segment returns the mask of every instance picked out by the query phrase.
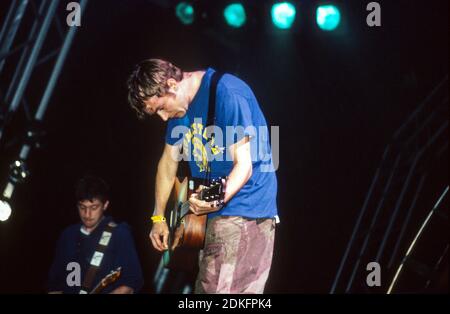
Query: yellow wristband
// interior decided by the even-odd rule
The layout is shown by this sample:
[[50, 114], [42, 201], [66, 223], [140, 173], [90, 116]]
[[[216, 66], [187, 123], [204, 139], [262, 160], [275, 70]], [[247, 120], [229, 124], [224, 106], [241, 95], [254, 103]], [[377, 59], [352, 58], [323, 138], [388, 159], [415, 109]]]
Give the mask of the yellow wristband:
[[164, 216], [160, 215], [154, 215], [156, 216], [152, 216], [151, 219], [153, 223], [164, 222], [166, 222], [166, 218]]

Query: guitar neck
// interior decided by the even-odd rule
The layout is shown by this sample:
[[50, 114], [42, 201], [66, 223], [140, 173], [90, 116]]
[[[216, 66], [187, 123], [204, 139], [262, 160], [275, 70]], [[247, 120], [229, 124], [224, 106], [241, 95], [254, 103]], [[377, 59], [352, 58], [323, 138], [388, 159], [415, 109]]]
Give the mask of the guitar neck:
[[186, 214], [188, 214], [190, 210], [189, 207], [190, 206], [188, 201], [184, 202], [181, 206], [180, 215], [181, 217], [179, 218], [183, 218]]
[[104, 289], [104, 285], [103, 287], [102, 282], [101, 282], [95, 286], [89, 294], [98, 294]]

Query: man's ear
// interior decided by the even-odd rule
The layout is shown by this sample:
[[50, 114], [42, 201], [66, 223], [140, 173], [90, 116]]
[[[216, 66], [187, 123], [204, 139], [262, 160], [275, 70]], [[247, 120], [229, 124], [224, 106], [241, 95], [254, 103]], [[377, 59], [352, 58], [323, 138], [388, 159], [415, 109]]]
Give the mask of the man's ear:
[[144, 105], [144, 109], [143, 107], [144, 112], [149, 113], [151, 113], [150, 104], [145, 102]]
[[108, 200], [104, 203], [103, 210], [104, 212], [109, 206], [109, 201]]
[[169, 92], [176, 92], [178, 88], [178, 83], [175, 79], [171, 78], [170, 77], [167, 81], [167, 85], [169, 88]]

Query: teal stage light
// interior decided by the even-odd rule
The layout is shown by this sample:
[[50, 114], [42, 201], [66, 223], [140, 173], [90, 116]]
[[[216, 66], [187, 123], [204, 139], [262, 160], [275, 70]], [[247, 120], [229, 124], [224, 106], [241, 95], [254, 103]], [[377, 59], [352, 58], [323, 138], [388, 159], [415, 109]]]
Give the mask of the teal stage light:
[[234, 4], [229, 4], [224, 10], [223, 14], [226, 21], [229, 26], [236, 28], [238, 28], [244, 25], [247, 19], [245, 9], [241, 3], [232, 3]]
[[296, 16], [296, 9], [294, 5], [292, 3], [288, 2], [280, 2], [282, 3], [277, 3], [272, 6], [271, 15], [273, 24], [278, 28], [283, 29], [287, 29], [291, 28]]
[[181, 2], [177, 4], [175, 11], [176, 11], [176, 15], [181, 22], [183, 24], [188, 25], [193, 23], [194, 21], [194, 9], [192, 5], [186, 2]]
[[317, 8], [316, 15], [316, 21], [319, 27], [323, 30], [327, 31], [331, 31], [337, 28], [340, 22], [341, 16], [339, 9], [336, 6], [332, 5], [322, 5]]

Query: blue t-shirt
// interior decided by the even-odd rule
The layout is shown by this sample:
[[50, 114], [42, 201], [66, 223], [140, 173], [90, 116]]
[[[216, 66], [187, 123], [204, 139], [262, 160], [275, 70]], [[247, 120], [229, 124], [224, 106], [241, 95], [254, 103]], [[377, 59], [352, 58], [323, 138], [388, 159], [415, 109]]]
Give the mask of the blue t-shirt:
[[[198, 91], [190, 104], [186, 115], [181, 118], [170, 119], [167, 126], [165, 141], [168, 145], [183, 145], [183, 152], [190, 156], [189, 163], [192, 176], [198, 178], [205, 178], [208, 167], [208, 160], [211, 160], [211, 178], [228, 176], [234, 166], [229, 149], [231, 145], [241, 140], [245, 136], [250, 136], [250, 143], [253, 169], [252, 175], [248, 181], [241, 189], [220, 211], [209, 214], [209, 218], [219, 215], [226, 216], [239, 216], [251, 218], [271, 218], [277, 215], [276, 197], [277, 193], [277, 181], [272, 161], [272, 157], [266, 120], [252, 91], [247, 84], [235, 76], [225, 73], [217, 84], [216, 105], [216, 128], [209, 130], [205, 127], [209, 102], [209, 92], [211, 76], [215, 71], [209, 67], [205, 73]], [[214, 140], [207, 144], [209, 132], [214, 132]]]
[[[67, 285], [66, 278], [74, 269], [67, 270], [67, 265], [72, 262], [79, 263], [81, 270], [81, 285], [85, 275], [90, 266], [90, 262], [94, 252], [96, 249], [105, 225], [112, 221], [111, 217], [105, 217], [100, 223], [95, 230], [88, 235], [81, 232], [81, 223], [75, 224], [68, 227], [63, 231], [59, 239], [56, 250], [55, 257], [49, 272], [47, 287], [49, 291], [62, 291], [66, 294], [75, 294], [79, 293], [81, 287]], [[143, 284], [143, 277], [142, 272], [129, 226], [125, 223], [120, 223], [113, 229], [111, 239], [104, 256], [91, 288], [92, 289], [107, 275], [113, 270], [122, 267], [119, 279], [114, 283], [106, 287], [101, 293], [108, 293], [120, 286], [124, 285], [133, 288], [135, 293], [141, 289]]]

